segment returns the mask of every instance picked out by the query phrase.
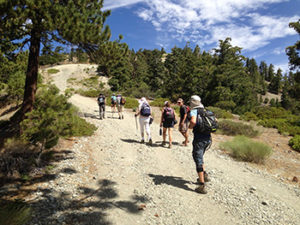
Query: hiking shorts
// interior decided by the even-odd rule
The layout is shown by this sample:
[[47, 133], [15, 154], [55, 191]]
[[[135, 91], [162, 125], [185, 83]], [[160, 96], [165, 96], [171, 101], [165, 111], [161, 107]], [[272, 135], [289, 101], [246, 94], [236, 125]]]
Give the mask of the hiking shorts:
[[123, 112], [123, 107], [124, 109], [123, 105], [117, 105], [118, 112]]
[[188, 131], [188, 123], [186, 120], [183, 124], [179, 124], [179, 130], [180, 132], [184, 132], [184, 133]]
[[163, 123], [163, 127], [166, 128], [173, 128], [174, 126], [174, 120], [172, 119], [168, 120], [164, 120]]
[[196, 169], [198, 173], [199, 172], [203, 171], [203, 166], [204, 162], [203, 157], [205, 152], [212, 142], [211, 139], [204, 140], [200, 140], [194, 139], [193, 142], [193, 153], [192, 151], [194, 161], [196, 165]]

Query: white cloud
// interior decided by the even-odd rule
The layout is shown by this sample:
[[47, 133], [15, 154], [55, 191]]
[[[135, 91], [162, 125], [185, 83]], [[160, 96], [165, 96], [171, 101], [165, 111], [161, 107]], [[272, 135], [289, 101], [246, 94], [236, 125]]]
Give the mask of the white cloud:
[[285, 48], [276, 48], [271, 52], [276, 55], [280, 55], [285, 54]]
[[274, 64], [274, 71], [278, 72], [276, 71], [280, 68], [282, 71], [283, 76], [284, 74], [289, 72], [289, 66], [288, 62], [284, 62], [279, 64]]
[[[273, 39], [295, 34], [294, 30], [288, 27], [289, 22], [298, 20], [299, 16], [287, 17], [260, 15], [257, 10], [259, 9], [266, 8], [271, 4], [287, 1], [288, 0], [250, 0], [246, 1], [236, 0], [184, 0], [180, 1], [168, 0], [145, 0], [147, 7], [136, 12], [138, 16], [147, 21], [151, 22], [157, 31], [169, 33], [168, 37], [173, 37], [180, 41], [189, 41], [200, 44], [202, 46], [216, 43], [221, 39], [228, 37], [232, 37], [232, 44], [239, 46], [247, 50], [254, 50], [268, 44]], [[164, 36], [162, 34], [161, 40]]]
[[108, 1], [104, 1], [104, 5], [103, 10], [108, 10], [117, 8], [130, 6], [137, 3], [146, 1], [144, 0], [106, 0]]
[[[298, 20], [300, 16], [285, 17], [265, 15], [258, 13], [262, 9], [267, 9], [272, 4], [289, 1], [290, 0], [249, 0], [245, 1], [241, 0], [108, 0], [104, 2], [104, 9], [112, 9], [131, 6], [135, 4], [143, 2], [143, 8], [137, 9], [136, 14], [145, 21], [151, 22], [155, 29], [160, 32], [157, 42], [162, 43], [167, 43], [172, 38], [181, 41], [188, 41], [196, 43], [201, 46], [217, 44], [219, 40], [228, 37], [232, 37], [232, 44], [243, 48], [250, 51], [260, 48], [270, 43], [272, 39], [281, 38], [297, 33], [287, 26], [289, 22]], [[162, 41], [165, 37], [169, 40]]]

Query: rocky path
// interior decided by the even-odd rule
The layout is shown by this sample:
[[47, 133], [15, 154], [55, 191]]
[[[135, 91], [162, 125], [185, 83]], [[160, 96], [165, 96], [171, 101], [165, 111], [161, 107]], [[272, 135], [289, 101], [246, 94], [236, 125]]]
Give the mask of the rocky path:
[[37, 192], [28, 198], [37, 210], [30, 224], [118, 224], [122, 225], [145, 224], [183, 224], [188, 225], [201, 224], [285, 224], [298, 225], [300, 220], [300, 191], [298, 187], [283, 183], [268, 173], [257, 169], [246, 163], [234, 161], [218, 149], [218, 145], [222, 140], [222, 136], [213, 136], [213, 147], [205, 154], [205, 163], [212, 182], [208, 182], [208, 195], [201, 195], [194, 192], [196, 177], [195, 167], [192, 158], [192, 150], [191, 143], [187, 148], [179, 145], [183, 139], [178, 131], [174, 131], [174, 142], [172, 150], [160, 146], [159, 126], [155, 123], [151, 126], [151, 130], [154, 142], [153, 146], [139, 143], [140, 139], [139, 133], [136, 129], [134, 114], [130, 111], [126, 111], [124, 120], [117, 119], [117, 115], [112, 116], [108, 107], [105, 120], [98, 120], [98, 107], [95, 99], [74, 95], [71, 100], [86, 116], [88, 122], [95, 124], [98, 128], [93, 136], [78, 138], [61, 147], [59, 154], [62, 159], [51, 172], [53, 179], [49, 182], [42, 182], [37, 185]]

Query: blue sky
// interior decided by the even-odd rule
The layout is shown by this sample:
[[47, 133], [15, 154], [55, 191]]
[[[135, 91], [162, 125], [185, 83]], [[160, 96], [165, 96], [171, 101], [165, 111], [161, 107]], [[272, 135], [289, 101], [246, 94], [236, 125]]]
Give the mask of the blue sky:
[[256, 59], [258, 63], [263, 60], [269, 64], [271, 63], [285, 71], [288, 69], [288, 59], [285, 53], [285, 48], [299, 40], [299, 36], [293, 29], [288, 26], [289, 22], [293, 22], [300, 19], [300, 0], [104, 0], [104, 10], [111, 9], [111, 14], [105, 23], [110, 26], [112, 33], [112, 39], [117, 39], [120, 33], [124, 37], [123, 41], [127, 43], [129, 47], [136, 50], [140, 49], [152, 49], [164, 47], [168, 53], [173, 46], [184, 47], [186, 42], [190, 42], [190, 46], [193, 47], [198, 44], [202, 50], [208, 51], [218, 46], [218, 40], [224, 40], [227, 36], [232, 38], [232, 45], [242, 47], [242, 54], [248, 57]]

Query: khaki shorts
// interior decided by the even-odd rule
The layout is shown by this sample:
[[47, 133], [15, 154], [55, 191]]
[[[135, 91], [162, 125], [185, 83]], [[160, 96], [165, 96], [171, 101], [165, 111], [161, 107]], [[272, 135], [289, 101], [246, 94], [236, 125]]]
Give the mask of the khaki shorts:
[[184, 122], [183, 124], [179, 124], [179, 131], [182, 132], [187, 132], [188, 130], [188, 122]]
[[118, 112], [123, 112], [123, 105], [117, 105]]

